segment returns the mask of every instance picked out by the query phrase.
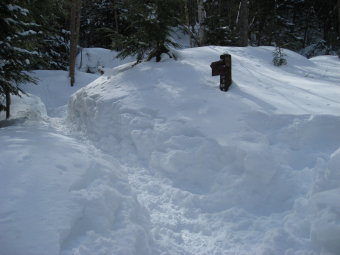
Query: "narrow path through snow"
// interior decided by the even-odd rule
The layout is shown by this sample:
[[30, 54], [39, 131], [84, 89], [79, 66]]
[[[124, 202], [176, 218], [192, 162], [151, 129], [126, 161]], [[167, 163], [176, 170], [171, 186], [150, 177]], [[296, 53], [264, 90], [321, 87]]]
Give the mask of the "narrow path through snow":
[[0, 240], [1, 254], [12, 255], [24, 254], [29, 255], [58, 255], [91, 254], [154, 254], [152, 242], [150, 235], [150, 226], [148, 214], [136, 199], [136, 195], [132, 191], [125, 171], [113, 157], [103, 153], [92, 145], [88, 140], [71, 131], [65, 124], [65, 112], [63, 108], [51, 109], [53, 113], [61, 117], [48, 117], [43, 103], [36, 97], [32, 95], [28, 97], [13, 98], [13, 117], [10, 121], [11, 125], [0, 128], [0, 157]]

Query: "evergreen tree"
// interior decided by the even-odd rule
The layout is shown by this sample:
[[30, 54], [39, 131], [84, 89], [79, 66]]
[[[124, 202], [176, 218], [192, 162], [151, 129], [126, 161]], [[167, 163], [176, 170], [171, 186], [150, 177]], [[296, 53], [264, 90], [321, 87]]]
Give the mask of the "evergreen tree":
[[275, 7], [275, 1], [269, 0], [256, 0], [250, 2], [250, 25], [249, 27], [251, 44], [256, 46], [265, 45], [272, 45], [274, 38], [274, 32], [275, 30], [273, 26], [275, 19], [274, 11]]
[[316, 1], [315, 4], [315, 8], [317, 12], [318, 17], [321, 22], [323, 29], [323, 38], [327, 44], [327, 45], [331, 51], [335, 51], [340, 48], [340, 32], [338, 28], [339, 24], [337, 23], [340, 22], [337, 16], [338, 15], [337, 6], [337, 0], [329, 0], [327, 1]]
[[121, 5], [122, 0], [83, 0], [82, 8], [81, 13], [82, 13], [81, 17], [80, 40], [82, 47], [97, 47], [110, 48], [112, 43], [112, 36], [114, 32], [119, 33], [120, 29], [125, 26], [120, 17], [120, 12], [119, 5]]
[[238, 1], [214, 0], [206, 0], [205, 3], [205, 7], [206, 17], [205, 21], [206, 29], [206, 40], [205, 44], [208, 45], [237, 46], [238, 46], [240, 42], [240, 38], [236, 22], [237, 24]]
[[68, 66], [69, 46], [69, 26], [67, 26], [67, 19], [69, 7], [69, 0], [26, 0], [24, 7], [28, 9], [36, 22], [40, 25], [39, 30], [39, 40], [35, 46], [43, 57], [36, 60], [32, 67], [35, 69], [61, 69], [66, 70]]
[[10, 95], [20, 95], [21, 89], [20, 84], [24, 82], [34, 82], [34, 79], [26, 72], [29, 68], [32, 61], [39, 56], [38, 52], [34, 51], [30, 43], [36, 34], [35, 30], [39, 26], [31, 20], [29, 16], [29, 11], [21, 6], [18, 0], [2, 0], [0, 3], [0, 110], [6, 110], [6, 117], [9, 118], [10, 114]]
[[272, 61], [275, 66], [279, 66], [288, 64], [287, 63], [287, 60], [285, 58], [285, 54], [283, 52], [282, 48], [278, 46], [276, 47], [275, 48], [275, 49], [273, 53], [273, 59]]
[[167, 54], [171, 57], [176, 57], [171, 50], [172, 47], [180, 47], [171, 37], [172, 28], [178, 26], [180, 23], [182, 0], [161, 1], [155, 0], [142, 1], [138, 0], [124, 0], [120, 8], [125, 11], [120, 14], [123, 21], [129, 24], [126, 28], [119, 33], [116, 33], [113, 39], [113, 48], [120, 50], [118, 57], [123, 58], [131, 55], [136, 56], [137, 63], [141, 62], [145, 56], [148, 61], [155, 57], [157, 62], [160, 62], [162, 54]]

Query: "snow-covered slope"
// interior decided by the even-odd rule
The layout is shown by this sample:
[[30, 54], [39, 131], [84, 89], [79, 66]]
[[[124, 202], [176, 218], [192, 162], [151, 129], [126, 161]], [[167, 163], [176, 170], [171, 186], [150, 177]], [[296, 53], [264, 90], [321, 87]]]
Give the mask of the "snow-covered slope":
[[[272, 48], [239, 48], [205, 47], [178, 51], [179, 61], [166, 60], [161, 63], [143, 63], [129, 69], [127, 64], [114, 69], [75, 94], [70, 100], [68, 121], [75, 129], [83, 131], [96, 146], [117, 158], [127, 167], [131, 184], [138, 193], [140, 202], [145, 205], [151, 216], [153, 235], [164, 254], [318, 254], [322, 251], [339, 252], [340, 220], [339, 210], [340, 180], [338, 164], [340, 157], [340, 99], [340, 76], [330, 67], [332, 63], [339, 68], [339, 60], [332, 57], [316, 58], [311, 61], [292, 52], [286, 50], [288, 65], [279, 68], [272, 65]], [[226, 52], [233, 55], [233, 84], [229, 92], [225, 93], [218, 90], [218, 77], [211, 77], [210, 63], [219, 59], [219, 55]]]
[[[68, 87], [66, 72], [38, 71], [39, 85], [28, 89], [34, 96], [13, 99], [13, 119], [0, 122], [0, 247], [0, 254], [13, 255], [75, 254], [82, 255], [204, 255], [208, 254], [239, 255], [251, 254], [264, 255], [337, 255], [340, 251], [340, 88], [339, 59], [331, 56], [316, 57], [310, 60], [286, 50], [288, 65], [280, 67], [272, 66], [272, 47], [251, 48], [204, 47], [177, 51], [178, 60], [166, 59], [160, 63], [146, 62], [131, 68], [132, 62], [123, 64], [99, 76], [78, 72], [76, 78], [78, 82], [74, 88]], [[225, 52], [232, 54], [233, 68], [233, 84], [227, 93], [218, 90], [219, 77], [212, 77], [209, 65]], [[120, 64], [111, 62], [114, 53], [103, 49], [87, 49], [89, 65], [111, 67]], [[68, 96], [94, 79], [92, 83], [76, 92], [69, 100], [67, 119], [63, 117]]]

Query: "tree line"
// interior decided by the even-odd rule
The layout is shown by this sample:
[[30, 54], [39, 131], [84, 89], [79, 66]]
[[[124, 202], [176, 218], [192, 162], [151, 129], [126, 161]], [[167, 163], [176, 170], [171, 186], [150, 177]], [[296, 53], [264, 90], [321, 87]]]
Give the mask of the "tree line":
[[144, 59], [160, 61], [163, 54], [177, 58], [171, 49], [180, 46], [171, 36], [174, 30], [187, 35], [191, 47], [210, 45], [233, 46], [252, 46], [271, 45], [279, 48], [286, 48], [299, 52], [308, 57], [339, 52], [340, 46], [340, 0], [174, 0], [1, 0], [0, 5], [0, 111], [8, 109], [9, 116], [10, 95], [19, 95], [24, 92], [21, 84], [34, 81], [27, 71], [38, 69], [69, 69], [71, 78], [74, 71], [74, 59], [80, 47], [102, 47], [119, 51], [119, 58], [134, 54], [138, 63]]

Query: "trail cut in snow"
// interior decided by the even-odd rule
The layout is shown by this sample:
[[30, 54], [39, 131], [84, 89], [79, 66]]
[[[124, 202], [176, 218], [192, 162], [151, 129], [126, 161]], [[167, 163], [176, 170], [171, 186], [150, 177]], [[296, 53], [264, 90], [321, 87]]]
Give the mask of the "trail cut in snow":
[[83, 73], [77, 73], [75, 87], [71, 88], [68, 83], [67, 72], [61, 71], [36, 71], [35, 75], [39, 78], [38, 86], [31, 85], [28, 90], [36, 95], [30, 94], [12, 98], [11, 116], [10, 120], [4, 120], [5, 116], [1, 113], [0, 122], [0, 254], [9, 255], [28, 255], [121, 254], [153, 254], [153, 248], [151, 236], [149, 215], [139, 203], [129, 184], [127, 174], [119, 163], [111, 157], [103, 154], [85, 140], [75, 136], [70, 136], [62, 118], [52, 118], [50, 114], [59, 116], [64, 114], [64, 105], [72, 93], [97, 77]]
[[[339, 196], [340, 180], [339, 169], [337, 165], [340, 146], [340, 89], [340, 77], [336, 70], [340, 65], [339, 60], [330, 56], [310, 60], [290, 51], [286, 51], [288, 65], [281, 67], [272, 66], [272, 47], [243, 48], [203, 47], [178, 51], [179, 60], [164, 59], [161, 63], [146, 62], [129, 69], [129, 64], [115, 68], [72, 96], [68, 106], [68, 124], [75, 130], [83, 132], [96, 146], [119, 160], [129, 173], [129, 181], [138, 195], [139, 202], [145, 206], [151, 218], [151, 232], [157, 248], [167, 254], [337, 254], [340, 250], [338, 245], [340, 226]], [[232, 55], [233, 69], [233, 84], [227, 94], [218, 90], [219, 77], [211, 77], [210, 63], [217, 60], [225, 51]]]

